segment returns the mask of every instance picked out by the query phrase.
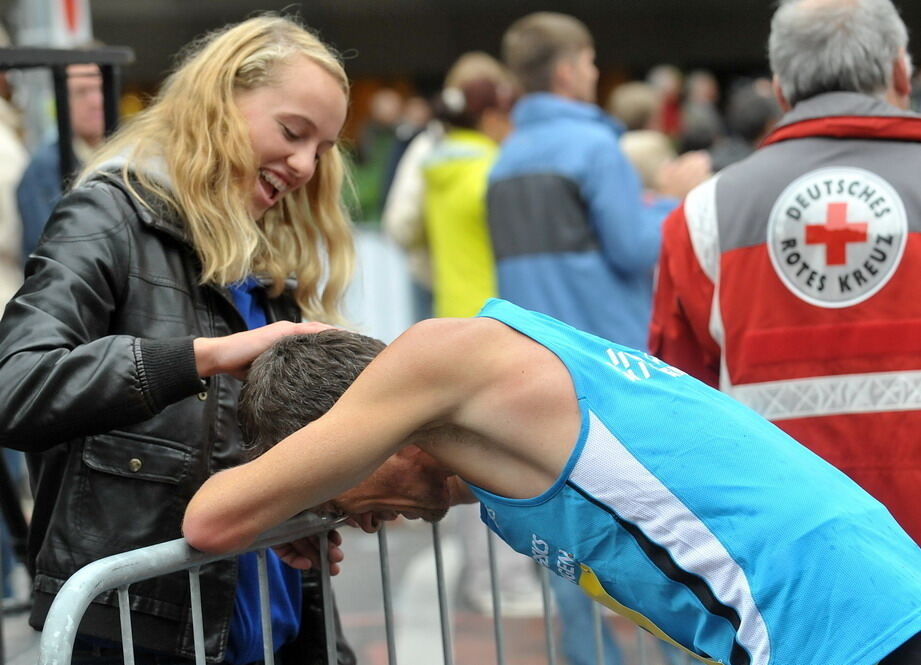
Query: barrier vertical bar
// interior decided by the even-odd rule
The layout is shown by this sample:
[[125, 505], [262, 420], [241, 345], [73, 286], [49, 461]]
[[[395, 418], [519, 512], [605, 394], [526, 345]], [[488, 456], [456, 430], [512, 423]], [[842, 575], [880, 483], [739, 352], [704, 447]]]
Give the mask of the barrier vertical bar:
[[546, 646], [549, 665], [556, 665], [556, 649], [554, 629], [551, 619], [551, 606], [549, 582], [549, 570], [543, 566], [539, 566], [542, 597], [544, 608], [544, 622]]
[[133, 637], [130, 614], [130, 601], [128, 591], [128, 585], [122, 585], [117, 588], [119, 603], [119, 610], [124, 665], [134, 665], [134, 660]]
[[257, 559], [259, 590], [261, 625], [262, 626], [264, 661], [265, 665], [274, 665], [274, 652], [269, 592], [267, 564], [267, 554], [265, 549], [257, 551]]
[[604, 665], [604, 648], [602, 636], [602, 618], [599, 604], [592, 601], [591, 606], [593, 629], [593, 634], [596, 658], [596, 665]]
[[205, 649], [200, 584], [200, 565], [189, 569], [190, 599], [192, 615], [193, 629], [193, 639], [196, 665], [205, 665]]
[[433, 546], [435, 557], [437, 587], [441, 626], [443, 647], [444, 665], [453, 665], [453, 646], [447, 597], [444, 580], [444, 569], [442, 551], [438, 523], [432, 522]]
[[504, 636], [502, 623], [500, 594], [496, 561], [495, 554], [495, 534], [486, 526], [487, 538], [488, 557], [493, 608], [493, 617], [496, 647], [497, 665], [504, 665]]
[[335, 628], [328, 554], [328, 532], [324, 531], [318, 535], [321, 563], [321, 569], [320, 574], [324, 622], [328, 665], [337, 665], [338, 661], [337, 654], [337, 636]]
[[391, 580], [389, 566], [389, 552], [386, 535], [386, 526], [382, 525], [378, 533], [379, 553], [381, 572], [382, 591], [388, 659], [388, 665], [396, 665], [397, 661], [396, 656], [394, 630]]

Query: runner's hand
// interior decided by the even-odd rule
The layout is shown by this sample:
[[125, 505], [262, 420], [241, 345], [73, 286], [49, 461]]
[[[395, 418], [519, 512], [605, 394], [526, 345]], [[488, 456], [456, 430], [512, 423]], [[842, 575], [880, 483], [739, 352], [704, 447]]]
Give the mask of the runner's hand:
[[[319, 546], [319, 536], [314, 535], [301, 538], [294, 541], [273, 547], [279, 558], [293, 568], [304, 570], [315, 568], [320, 569], [321, 561]], [[340, 546], [342, 542], [341, 535], [335, 530], [330, 530], [328, 534], [328, 551], [329, 571], [331, 575], [337, 575], [340, 571], [339, 563], [344, 559], [344, 554]]]

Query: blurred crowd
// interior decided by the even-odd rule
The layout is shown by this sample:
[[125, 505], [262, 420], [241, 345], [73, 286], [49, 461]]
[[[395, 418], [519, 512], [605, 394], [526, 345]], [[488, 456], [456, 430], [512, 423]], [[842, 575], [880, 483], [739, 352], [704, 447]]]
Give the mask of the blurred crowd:
[[[437, 220], [444, 213], [461, 220], [484, 218], [485, 197], [486, 180], [498, 147], [512, 127], [511, 109], [523, 91], [502, 63], [483, 51], [463, 54], [446, 74], [442, 90], [431, 96], [406, 95], [384, 85], [368, 96], [364, 120], [357, 130], [353, 146], [354, 190], [349, 200], [354, 220], [373, 227], [380, 223], [385, 234], [406, 250], [412, 275], [416, 320], [432, 316], [468, 316], [474, 314], [484, 298], [495, 294], [493, 264], [485, 223], [450, 233], [451, 224]], [[625, 81], [612, 88], [601, 101], [603, 110], [616, 123], [620, 147], [639, 177], [646, 203], [664, 214], [693, 186], [706, 176], [748, 156], [782, 115], [767, 78], [733, 77], [721, 81], [707, 70], [682, 71], [676, 66], [664, 64], [651, 68], [643, 79]], [[460, 146], [479, 153], [478, 169], [436, 167], [440, 155], [449, 155]], [[456, 183], [463, 176], [468, 184], [446, 196], [442, 192], [447, 183]], [[432, 301], [432, 288], [437, 282], [449, 291]], [[678, 158], [693, 152], [693, 165]], [[433, 265], [431, 253], [441, 258]]]
[[[621, 143], [648, 191], [669, 191], [668, 182], [656, 182], [660, 166], [691, 150], [708, 152], [714, 173], [751, 153], [782, 114], [774, 97], [769, 77], [728, 77], [721, 82], [711, 71], [700, 69], [684, 71], [673, 65], [663, 64], [651, 68], [644, 78], [622, 82], [611, 88], [603, 100], [602, 108], [625, 130]], [[356, 195], [352, 204], [355, 220], [376, 225], [384, 212], [399, 164], [411, 142], [422, 132], [434, 133], [446, 124], [445, 90], [449, 98], [469, 80], [489, 80], [486, 73], [467, 70], [479, 66], [495, 68], [513, 102], [518, 94], [512, 77], [498, 72], [502, 65], [484, 52], [472, 52], [460, 57], [446, 77], [443, 90], [433, 96], [407, 95], [384, 85], [370, 94], [362, 123], [357, 130], [353, 152]]]

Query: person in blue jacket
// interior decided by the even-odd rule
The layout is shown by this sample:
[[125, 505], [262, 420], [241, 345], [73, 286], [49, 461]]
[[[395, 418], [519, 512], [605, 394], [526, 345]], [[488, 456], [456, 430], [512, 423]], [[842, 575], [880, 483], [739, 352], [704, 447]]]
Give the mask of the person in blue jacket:
[[[921, 550], [882, 506], [843, 474], [745, 406], [650, 355], [577, 330], [552, 318], [492, 299], [474, 319], [433, 319], [416, 324], [368, 364], [379, 348], [373, 340], [337, 329], [286, 339], [254, 362], [241, 411], [255, 427], [256, 446], [282, 440], [253, 461], [212, 476], [189, 502], [182, 529], [191, 546], [223, 553], [245, 547], [263, 531], [307, 508], [338, 510], [334, 497], [370, 476], [393, 455], [413, 455], [427, 461], [401, 479], [442, 478], [451, 504], [470, 494], [481, 502], [483, 521], [515, 550], [530, 557], [598, 601], [703, 662], [736, 665], [917, 665], [921, 658]], [[398, 484], [365, 509], [437, 520], [445, 513], [444, 501], [409, 501]], [[316, 561], [315, 539], [305, 539], [280, 547], [280, 556], [293, 565], [309, 567]]]
[[[487, 216], [497, 267], [499, 297], [552, 316], [586, 331], [638, 348], [645, 343], [650, 317], [653, 270], [659, 253], [661, 223], [666, 212], [643, 205], [641, 181], [618, 144], [624, 127], [595, 104], [598, 75], [592, 37], [585, 25], [569, 15], [541, 11], [519, 19], [504, 33], [502, 57], [525, 93], [512, 110], [513, 130], [504, 141], [489, 177]], [[679, 166], [671, 165], [662, 176], [664, 194], [678, 199], [707, 175], [709, 162], [701, 155], [689, 155]]]
[[[598, 77], [592, 35], [583, 23], [569, 15], [539, 11], [519, 19], [508, 28], [502, 42], [502, 57], [525, 93], [512, 110], [513, 130], [503, 143], [488, 180], [487, 217], [496, 263], [497, 294], [503, 299], [552, 316], [585, 331], [640, 349], [645, 345], [651, 314], [653, 271], [659, 254], [661, 222], [670, 209], [648, 205], [644, 200], [641, 180], [619, 145], [623, 127], [595, 104]], [[551, 577], [551, 584], [562, 615], [562, 642], [570, 665], [595, 664], [591, 640], [584, 640], [577, 626], [591, 623], [591, 606], [569, 586]], [[679, 169], [670, 164], [660, 178], [666, 197], [675, 205], [689, 187], [701, 181], [709, 171], [708, 161], [692, 154]], [[610, 636], [605, 632], [607, 665], [617, 665], [616, 650]]]

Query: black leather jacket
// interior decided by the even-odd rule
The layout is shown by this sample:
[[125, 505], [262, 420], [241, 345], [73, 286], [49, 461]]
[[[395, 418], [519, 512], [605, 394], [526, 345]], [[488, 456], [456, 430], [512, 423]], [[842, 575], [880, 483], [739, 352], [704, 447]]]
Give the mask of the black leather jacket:
[[[55, 592], [77, 569], [104, 556], [177, 538], [185, 505], [204, 480], [216, 471], [240, 463], [244, 452], [235, 412], [240, 382], [224, 374], [202, 381], [196, 373], [192, 342], [195, 336], [222, 336], [247, 329], [225, 289], [199, 284], [200, 264], [177, 215], [150, 195], [151, 210], [140, 203], [117, 178], [96, 177], [64, 197], [47, 225], [42, 243], [27, 263], [25, 284], [5, 310], [0, 332], [0, 445], [26, 451], [35, 500], [29, 539], [29, 559], [34, 575], [35, 602], [30, 623], [40, 629]], [[131, 586], [133, 638], [140, 646], [194, 658], [187, 575], [182, 572]], [[208, 661], [222, 661], [235, 595], [236, 563], [232, 559], [204, 569], [201, 582]], [[116, 593], [111, 591], [89, 606], [80, 632], [118, 640], [119, 628]], [[301, 318], [292, 297], [286, 295], [266, 302], [269, 321]], [[322, 621], [305, 615], [305, 635], [323, 655]], [[321, 607], [315, 597], [306, 599], [305, 612]]]

